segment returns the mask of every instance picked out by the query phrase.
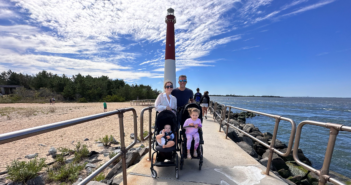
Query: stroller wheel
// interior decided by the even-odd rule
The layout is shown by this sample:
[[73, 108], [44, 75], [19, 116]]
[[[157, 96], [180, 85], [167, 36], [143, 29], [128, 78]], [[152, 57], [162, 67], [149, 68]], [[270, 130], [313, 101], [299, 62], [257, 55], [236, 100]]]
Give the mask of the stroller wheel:
[[199, 164], [199, 170], [201, 170], [202, 164]]
[[177, 168], [175, 171], [176, 179], [179, 179], [179, 170]]
[[156, 178], [157, 176], [157, 172], [155, 170], [151, 169], [152, 178]]

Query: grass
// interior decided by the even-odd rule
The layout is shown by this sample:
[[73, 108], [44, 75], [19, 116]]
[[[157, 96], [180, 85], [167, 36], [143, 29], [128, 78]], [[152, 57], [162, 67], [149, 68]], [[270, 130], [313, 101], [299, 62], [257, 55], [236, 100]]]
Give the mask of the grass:
[[81, 170], [83, 170], [85, 166], [87, 163], [80, 165], [72, 163], [62, 166], [57, 170], [52, 169], [48, 170], [48, 176], [49, 180], [56, 181], [72, 182], [76, 181]]
[[113, 137], [111, 134], [110, 137], [107, 135], [105, 137], [101, 138], [99, 138], [99, 141], [102, 142], [103, 145], [106, 146], [110, 146], [111, 144], [112, 141], [113, 143]]
[[35, 110], [31, 108], [30, 109], [26, 109], [23, 113], [24, 116], [29, 117], [35, 114], [36, 110]]
[[49, 112], [54, 113], [56, 111], [56, 107], [49, 107]]
[[101, 173], [95, 177], [94, 180], [95, 181], [99, 181], [97, 182], [104, 180], [105, 179], [105, 175], [102, 173]]
[[10, 166], [7, 166], [8, 176], [7, 178], [15, 182], [20, 182], [24, 183], [31, 179], [35, 178], [42, 169], [46, 166], [44, 158], [39, 159], [39, 160], [36, 158], [27, 162], [23, 161], [14, 160], [11, 164]]
[[[82, 161], [82, 159], [89, 156], [89, 151], [87, 147], [87, 145], [82, 145], [79, 141], [75, 146], [74, 150], [67, 148], [60, 147], [58, 150], [62, 153], [56, 155], [56, 162], [54, 166], [50, 169], [48, 169], [48, 179], [51, 181], [60, 181], [64, 183], [76, 181], [81, 170], [83, 170], [85, 166], [87, 163], [82, 164], [78, 164]], [[66, 159], [65, 155], [66, 156], [67, 156], [71, 155], [74, 154], [73, 162], [65, 165]]]

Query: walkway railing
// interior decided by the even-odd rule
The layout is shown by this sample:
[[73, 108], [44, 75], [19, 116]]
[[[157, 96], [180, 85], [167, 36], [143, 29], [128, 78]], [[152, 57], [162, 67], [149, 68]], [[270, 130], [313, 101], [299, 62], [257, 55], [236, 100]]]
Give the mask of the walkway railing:
[[[298, 124], [297, 131], [296, 130], [296, 125], [293, 120], [276, 115], [273, 115], [250, 110], [231, 106], [228, 106], [215, 102], [210, 101], [209, 111], [213, 114], [214, 121], [215, 120], [219, 119], [220, 129], [223, 121], [227, 125], [226, 138], [227, 138], [229, 126], [237, 130], [266, 147], [270, 149], [270, 152], [266, 170], [266, 173], [268, 176], [271, 163], [273, 152], [275, 152], [281, 156], [285, 157], [290, 154], [293, 143], [294, 138], [296, 132], [296, 136], [294, 143], [293, 153], [293, 157], [297, 164], [298, 164], [307, 170], [314, 173], [319, 176], [319, 185], [324, 185], [328, 181], [338, 185], [345, 185], [345, 184], [329, 176], [329, 168], [331, 161], [333, 151], [337, 135], [339, 131], [346, 131], [351, 132], [351, 127], [340, 125], [342, 124], [326, 123], [306, 120]], [[302, 127], [307, 124], [314, 125], [329, 128], [330, 132], [329, 139], [324, 160], [323, 165], [321, 170], [318, 170], [300, 161], [298, 157], [298, 151], [299, 143], [301, 135]], [[229, 123], [231, 108], [271, 117], [276, 119], [272, 138], [270, 146], [237, 127], [230, 124]], [[289, 121], [292, 125], [291, 132], [286, 153], [283, 153], [274, 148], [274, 144], [278, 130], [280, 120]], [[218, 105], [222, 105], [222, 109], [220, 115], [217, 111]], [[228, 119], [225, 121], [226, 111], [229, 107], [228, 115]]]
[[156, 99], [144, 99], [140, 100], [134, 100], [130, 101], [130, 105], [133, 106], [133, 105], [142, 106], [150, 106], [154, 105]]
[[117, 159], [121, 156], [122, 160], [123, 176], [123, 184], [127, 185], [127, 178], [126, 168], [127, 170], [126, 161], [126, 154], [137, 142], [137, 137], [134, 136], [134, 141], [127, 147], [125, 147], [124, 132], [123, 114], [126, 112], [131, 111], [133, 112], [134, 124], [134, 132], [136, 136], [137, 136], [137, 114], [134, 108], [124, 108], [126, 109], [121, 109], [104, 113], [97, 114], [89, 116], [78, 118], [60, 122], [45, 125], [17, 131], [7, 133], [3, 134], [0, 134], [0, 145], [22, 139], [48, 132], [64, 128], [86, 122], [118, 114], [119, 120], [121, 148], [121, 153], [120, 153], [112, 158], [80, 182], [79, 185], [85, 185]]
[[[329, 168], [335, 144], [336, 138], [340, 130], [341, 131], [346, 131], [351, 132], [351, 127], [347, 126], [344, 126], [340, 124], [328, 123], [324, 123], [315, 121], [305, 120], [307, 121], [303, 121], [298, 125], [297, 130], [293, 152], [293, 157], [296, 162], [305, 169], [309, 171], [314, 173], [319, 176], [319, 185], [323, 185], [328, 181], [332, 182], [334, 184], [343, 185], [343, 183], [329, 176]], [[298, 157], [298, 149], [301, 135], [302, 127], [307, 124], [314, 125], [322, 127], [329, 128], [330, 130], [329, 135], [329, 139], [322, 168], [321, 170], [318, 170], [300, 161]]]
[[[140, 137], [141, 141], [146, 141], [144, 140], [149, 139], [149, 160], [151, 160], [151, 139], [152, 135], [151, 128], [152, 116], [151, 112], [152, 114], [152, 109], [154, 108], [152, 105], [151, 107], [147, 107], [145, 108], [141, 111], [140, 120]], [[143, 133], [144, 133], [143, 129], [144, 115], [144, 111], [145, 111], [148, 110], [149, 112], [149, 128], [148, 137], [147, 135], [144, 139]]]
[[[280, 115], [275, 115], [259, 112], [241, 108], [230, 106], [228, 106], [215, 102], [215, 108], [210, 107], [212, 108], [211, 112], [213, 112], [214, 116], [218, 117], [220, 120], [219, 125], [220, 123], [220, 130], [223, 122], [227, 125], [226, 136], [227, 139], [228, 132], [228, 128], [231, 127], [239, 131], [249, 137], [255, 141], [256, 141], [270, 150], [266, 170], [266, 174], [269, 175], [270, 168], [273, 156], [273, 151], [281, 156], [285, 157], [289, 156], [290, 153], [292, 148], [294, 138], [296, 130], [296, 126], [295, 122], [291, 119], [279, 116]], [[257, 114], [273, 118], [275, 119], [275, 125], [271, 142], [271, 144], [269, 145], [258, 139], [236, 126], [229, 124], [230, 115], [231, 111], [232, 108]], [[287, 149], [285, 153], [280, 152], [280, 151], [275, 148], [274, 147], [278, 130], [278, 127], [281, 119], [290, 122], [291, 124], [291, 131]], [[218, 114], [216, 110], [218, 105], [222, 105], [221, 115]], [[226, 119], [225, 121], [226, 112], [227, 108], [229, 108], [228, 117], [227, 121]], [[212, 105], [212, 103], [209, 104]]]

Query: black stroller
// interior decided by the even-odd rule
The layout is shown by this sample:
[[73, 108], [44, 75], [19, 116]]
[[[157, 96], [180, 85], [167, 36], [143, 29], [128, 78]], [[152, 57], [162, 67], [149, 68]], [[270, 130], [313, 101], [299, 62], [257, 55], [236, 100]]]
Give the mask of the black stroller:
[[[188, 109], [191, 108], [198, 108], [200, 111], [199, 119], [201, 120], [201, 124], [203, 122], [202, 115], [202, 111], [200, 105], [199, 105], [195, 103], [191, 103], [184, 106], [180, 113], [181, 113], [181, 118], [180, 123], [181, 127], [180, 136], [180, 143], [179, 141], [181, 151], [180, 152], [181, 157], [180, 164], [180, 169], [181, 171], [184, 163], [184, 158], [187, 158], [187, 145], [186, 147], [187, 139], [185, 133], [186, 129], [184, 128], [183, 127], [184, 122], [190, 117]], [[194, 146], [194, 139], [192, 142], [190, 152], [193, 160], [194, 159], [199, 159], [199, 169], [200, 171], [203, 163], [203, 146], [202, 146], [204, 143], [203, 137], [203, 133], [201, 128], [199, 128], [198, 131], [200, 137], [200, 141], [199, 145], [197, 149], [198, 156], [196, 157], [193, 156]]]
[[[154, 166], [163, 167], [175, 166], [175, 175], [178, 180], [179, 176], [178, 163], [179, 160], [177, 152], [178, 142], [178, 125], [176, 116], [173, 112], [168, 110], [165, 110], [157, 114], [156, 118], [155, 129], [153, 135], [153, 149], [155, 152], [153, 152], [151, 162], [151, 173], [153, 178], [157, 178], [157, 173], [154, 169]], [[159, 146], [157, 142], [156, 137], [166, 124], [170, 124], [171, 126], [171, 130], [175, 136], [174, 140], [175, 144], [173, 147], [167, 148], [162, 148], [162, 146]], [[156, 159], [154, 163], [154, 155], [156, 153]], [[169, 161], [164, 161], [167, 159]]]

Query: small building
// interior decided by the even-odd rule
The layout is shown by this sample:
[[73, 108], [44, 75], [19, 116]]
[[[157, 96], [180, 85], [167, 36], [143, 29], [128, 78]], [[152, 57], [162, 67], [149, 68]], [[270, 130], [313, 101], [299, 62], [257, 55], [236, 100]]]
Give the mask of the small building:
[[0, 85], [0, 89], [1, 89], [0, 93], [3, 95], [12, 94], [15, 92], [13, 91], [17, 89], [16, 88], [22, 87], [24, 86], [16, 85]]

